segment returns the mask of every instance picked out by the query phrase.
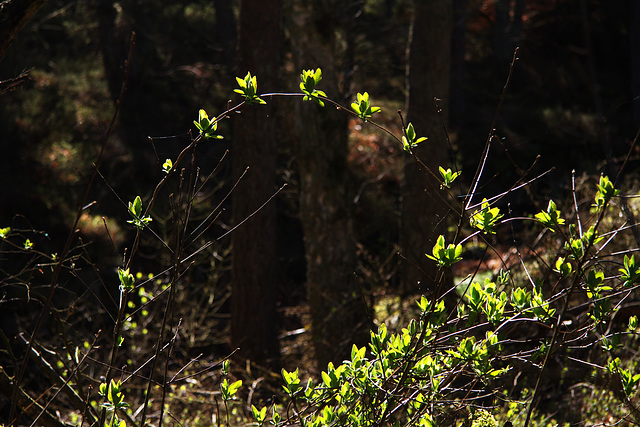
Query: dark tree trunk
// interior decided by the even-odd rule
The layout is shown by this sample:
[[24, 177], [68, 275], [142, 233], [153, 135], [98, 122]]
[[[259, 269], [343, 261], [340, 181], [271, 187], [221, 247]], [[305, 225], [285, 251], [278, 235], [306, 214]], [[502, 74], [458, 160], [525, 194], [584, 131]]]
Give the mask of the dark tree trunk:
[[510, 32], [510, 24], [509, 13], [511, 0], [495, 0], [495, 18], [493, 32], [493, 50], [494, 56], [498, 61], [502, 62], [509, 59], [509, 50], [511, 49]]
[[[318, 368], [325, 369], [328, 361], [339, 362], [347, 355], [352, 343], [362, 344], [369, 328], [364, 302], [353, 277], [356, 266], [355, 244], [352, 232], [350, 180], [347, 162], [348, 132], [347, 115], [328, 104], [323, 108], [311, 102], [299, 102], [297, 106], [298, 165], [300, 173], [300, 217], [303, 228], [307, 267], [307, 293], [311, 313], [313, 341]], [[319, 87], [334, 99], [341, 99], [339, 87], [345, 88], [348, 72], [340, 73], [338, 63], [349, 64], [348, 49], [338, 54], [334, 45], [338, 23], [335, 18], [343, 12], [341, 0], [326, 0], [317, 2], [297, 1], [292, 5], [290, 28], [295, 62], [299, 70], [321, 67], [324, 76]], [[333, 14], [334, 20], [326, 19], [329, 12]]]
[[454, 14], [454, 21], [452, 35], [451, 60], [450, 109], [450, 116], [452, 125], [457, 128], [463, 126], [463, 119], [465, 111], [464, 86], [466, 45], [467, 5], [469, 0], [453, 0]]
[[519, 47], [522, 38], [523, 26], [523, 17], [525, 10], [525, 0], [516, 0], [514, 5], [513, 12], [513, 19], [511, 27], [511, 34], [512, 48], [509, 54], [513, 54], [514, 47]]
[[[453, 23], [453, 0], [416, 0], [409, 44], [408, 73], [408, 109], [406, 121], [413, 123], [418, 136], [426, 136], [430, 139], [421, 143], [414, 151], [429, 169], [438, 175], [438, 166], [450, 167], [446, 154], [448, 149], [442, 122], [434, 103], [434, 98], [440, 98], [441, 113], [446, 125], [448, 114], [451, 42]], [[439, 183], [420, 167], [415, 160], [409, 157], [405, 165], [401, 233], [401, 251], [406, 260], [401, 263], [401, 287], [404, 292], [433, 292], [437, 286], [435, 282], [437, 270], [435, 264], [426, 258], [425, 254], [430, 252], [439, 234], [446, 235], [447, 225], [446, 216], [447, 212], [438, 196]]]
[[122, 29], [116, 25], [117, 13], [112, 0], [98, 0], [96, 7], [96, 12], [98, 23], [105, 75], [107, 82], [110, 95], [114, 99], [119, 98], [124, 77], [124, 61], [127, 55], [124, 44], [127, 36], [122, 34]]
[[0, 3], [0, 61], [3, 59], [7, 52], [9, 46], [19, 31], [28, 21], [41, 7], [47, 0], [5, 0]]
[[[239, 348], [239, 355], [256, 363], [276, 368], [279, 362], [278, 332], [276, 306], [277, 285], [275, 276], [276, 218], [275, 202], [270, 202], [232, 234], [232, 251], [231, 341], [233, 346]], [[246, 105], [234, 121], [233, 162], [235, 180], [249, 167], [249, 172], [233, 192], [233, 217], [236, 224], [247, 218], [276, 192], [275, 177], [277, 152], [275, 109], [276, 99], [267, 99], [268, 106]], [[263, 91], [277, 88], [282, 41], [282, 18], [281, 1], [243, 0], [240, 5], [239, 58], [238, 75], [244, 76], [248, 70], [257, 77], [258, 87]]]
[[216, 15], [215, 32], [215, 41], [220, 45], [222, 62], [226, 64], [232, 63], [236, 55], [237, 33], [236, 20], [233, 8], [233, 0], [213, 0]]
[[630, 28], [631, 46], [631, 68], [632, 82], [631, 82], [633, 114], [634, 122], [637, 129], [640, 129], [640, 2], [636, 1], [632, 1], [631, 4]]
[[524, 0], [516, 0], [512, 7], [512, 0], [495, 0], [495, 19], [493, 33], [493, 47], [495, 59], [501, 63], [504, 63], [510, 60], [516, 47], [520, 42], [523, 27], [522, 16], [524, 12]]
[[[120, 97], [123, 81], [127, 73], [126, 89], [120, 111], [119, 122], [121, 137], [135, 149], [145, 152], [149, 148], [139, 142], [145, 141], [150, 129], [144, 125], [148, 122], [150, 97], [153, 88], [148, 80], [150, 72], [160, 63], [155, 46], [158, 42], [155, 35], [156, 30], [151, 10], [155, 7], [153, 3], [147, 2], [139, 2], [135, 0], [123, 0], [119, 2], [112, 0], [99, 0], [96, 8], [105, 73], [111, 97], [114, 101]], [[131, 64], [126, 64], [129, 51], [133, 47]], [[135, 35], [135, 46], [130, 45], [133, 32]], [[139, 167], [148, 167], [140, 164]]]

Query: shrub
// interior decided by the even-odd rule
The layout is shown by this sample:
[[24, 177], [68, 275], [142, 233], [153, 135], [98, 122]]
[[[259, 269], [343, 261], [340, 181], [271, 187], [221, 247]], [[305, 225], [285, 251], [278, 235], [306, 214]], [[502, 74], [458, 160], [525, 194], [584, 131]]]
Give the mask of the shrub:
[[[301, 378], [299, 371], [281, 370], [283, 397], [267, 405], [246, 404], [251, 422], [261, 425], [348, 426], [429, 426], [453, 424], [461, 419], [473, 426], [497, 426], [496, 417], [518, 425], [531, 425], [534, 405], [540, 400], [547, 377], [562, 381], [562, 374], [550, 374], [570, 362], [594, 372], [628, 409], [619, 415], [639, 422], [637, 393], [640, 376], [626, 361], [634, 351], [627, 346], [637, 338], [638, 317], [619, 314], [635, 296], [640, 282], [640, 269], [632, 249], [610, 250], [630, 225], [614, 223], [622, 209], [615, 203], [621, 195], [612, 179], [602, 175], [594, 188], [589, 206], [574, 205], [572, 215], [564, 215], [553, 200], [545, 201], [546, 209], [528, 218], [514, 218], [500, 208], [499, 201], [518, 187], [473, 204], [481, 174], [476, 176], [459, 210], [458, 228], [450, 237], [440, 236], [426, 256], [438, 265], [442, 276], [463, 258], [463, 246], [475, 238], [491, 246], [490, 237], [504, 233], [516, 221], [534, 226], [549, 239], [547, 254], [537, 254], [538, 273], [519, 254], [520, 264], [505, 265], [497, 276], [477, 281], [474, 275], [467, 277], [456, 306], [446, 307], [444, 300], [427, 294], [417, 300], [418, 316], [395, 332], [383, 324], [371, 332], [368, 347], [352, 346], [350, 358], [339, 364], [329, 364], [318, 378]], [[167, 269], [143, 283], [131, 273], [130, 266], [143, 235], [151, 235], [163, 245], [170, 246], [153, 228], [152, 210], [160, 190], [181, 173], [198, 143], [222, 137], [216, 134], [218, 123], [247, 104], [262, 104], [275, 94], [259, 94], [257, 77], [250, 74], [237, 79], [243, 102], [212, 118], [202, 108], [194, 122], [198, 133], [175, 159], [167, 159], [159, 169], [163, 176], [147, 201], [137, 194], [124, 208], [136, 233], [131, 248], [117, 273], [120, 286], [107, 366], [97, 388], [101, 403], [88, 403], [96, 396], [85, 384], [97, 382], [96, 340], [75, 346], [72, 341], [56, 354], [45, 354], [37, 343], [40, 320], [36, 323], [34, 336], [27, 344], [27, 355], [57, 374], [59, 391], [45, 394], [47, 403], [30, 412], [32, 419], [51, 417], [47, 408], [62, 390], [69, 394], [70, 405], [87, 420], [110, 426], [145, 423], [151, 393], [160, 386], [159, 419], [163, 420], [167, 395], [186, 365], [170, 379], [168, 373], [179, 324], [170, 318], [177, 296], [175, 284], [182, 278], [181, 266], [211, 243], [207, 243], [189, 255], [176, 252]], [[8, 227], [0, 228], [1, 251], [7, 257], [15, 260], [16, 273], [6, 271], [2, 286], [11, 286], [11, 280], [27, 284], [39, 269], [49, 269], [50, 293], [44, 299], [44, 312], [52, 307], [53, 292], [63, 271], [78, 275], [75, 264], [82, 256], [81, 247], [71, 250], [70, 243], [62, 254], [47, 254], [39, 249], [38, 233]], [[132, 294], [137, 290], [144, 308], [139, 311], [143, 318], [148, 315], [147, 307], [165, 295], [165, 309], [160, 309], [156, 348], [148, 361], [134, 371], [118, 371], [118, 353], [124, 342], [145, 330], [134, 323]], [[357, 94], [351, 109], [338, 104], [316, 88], [321, 79], [321, 70], [302, 70], [299, 96], [322, 107], [330, 103], [370, 124], [379, 107], [372, 106], [368, 93]], [[242, 394], [242, 380], [228, 378], [228, 360], [209, 367], [221, 368], [220, 391], [214, 394], [219, 425], [248, 422], [236, 397]], [[139, 411], [134, 414], [125, 400], [127, 384], [140, 381], [147, 385]], [[453, 204], [459, 200], [450, 185], [461, 175], [446, 165], [440, 165], [441, 189]], [[13, 405], [26, 412], [21, 385], [28, 357], [14, 373]], [[418, 136], [410, 123], [396, 142], [408, 152], [427, 139]], [[137, 376], [144, 365], [154, 373], [162, 355], [165, 365], [162, 380]], [[156, 282], [159, 288], [147, 294], [142, 285]], [[211, 222], [208, 216], [196, 229], [205, 228]], [[191, 208], [194, 199], [187, 197], [182, 203]], [[223, 400], [223, 415], [216, 402]], [[53, 369], [48, 359], [57, 359]]]

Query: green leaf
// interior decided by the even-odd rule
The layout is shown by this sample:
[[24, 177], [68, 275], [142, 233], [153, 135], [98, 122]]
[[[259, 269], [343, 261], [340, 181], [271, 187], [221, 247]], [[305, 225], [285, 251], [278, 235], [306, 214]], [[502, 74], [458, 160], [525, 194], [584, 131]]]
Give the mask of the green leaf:
[[239, 390], [242, 385], [242, 380], [237, 380], [229, 386], [229, 391], [231, 395], [233, 395]]
[[369, 100], [369, 94], [366, 92], [362, 93], [357, 93], [357, 101], [352, 103], [351, 106], [360, 119], [366, 122], [373, 114], [378, 112], [381, 110], [380, 107], [371, 107]]
[[251, 407], [255, 420], [261, 425], [263, 424], [266, 418], [266, 414], [267, 408], [266, 406], [259, 410], [253, 405]]
[[328, 388], [331, 388], [332, 386], [332, 379], [327, 372], [323, 371], [322, 370], [321, 375], [323, 381]]
[[461, 260], [462, 249], [461, 245], [450, 244], [445, 247], [445, 243], [444, 236], [440, 235], [437, 240], [437, 241], [432, 250], [432, 255], [424, 254], [430, 259], [436, 261], [439, 267], [448, 267]]
[[121, 290], [131, 291], [134, 287], [134, 280], [135, 282], [134, 276], [130, 273], [129, 269], [124, 270], [118, 266], [118, 274], [120, 282], [120, 286]]
[[345, 365], [341, 365], [336, 368], [334, 368], [333, 362], [329, 362], [327, 372], [323, 371], [321, 374], [323, 381], [328, 388], [336, 388], [341, 384], [339, 379], [341, 374], [345, 367]]
[[599, 182], [597, 185], [598, 190], [595, 197], [595, 202], [593, 206], [599, 209], [601, 208], [613, 198], [619, 194], [619, 190], [615, 189], [614, 185], [607, 176], [601, 176]]
[[357, 345], [353, 344], [351, 354], [351, 360], [354, 364], [355, 363], [363, 359], [364, 359], [366, 350], [366, 347], [358, 348]]
[[625, 255], [623, 262], [624, 268], [618, 269], [622, 273], [621, 278], [623, 282], [625, 287], [630, 286], [636, 284], [640, 282], [640, 265], [636, 265], [635, 259], [634, 255], [629, 256]]
[[266, 104], [266, 102], [257, 95], [257, 76], [252, 76], [250, 72], [248, 72], [244, 79], [236, 76], [236, 80], [240, 88], [233, 91], [244, 96], [246, 103], [251, 104]]
[[420, 143], [429, 139], [425, 137], [417, 137], [416, 133], [412, 124], [413, 123], [409, 123], [406, 129], [403, 130], [403, 138], [402, 136], [403, 148], [404, 150], [410, 152], [412, 148], [414, 148]]
[[565, 278], [569, 276], [573, 271], [573, 267], [571, 263], [567, 261], [565, 257], [559, 257], [556, 262], [554, 271], [558, 272], [561, 276]]
[[491, 208], [486, 198], [484, 199], [481, 206], [481, 209], [475, 212], [470, 219], [471, 226], [478, 229], [486, 234], [496, 234], [495, 227], [499, 224], [499, 220], [503, 217], [498, 207]]
[[280, 423], [281, 417], [278, 411], [277, 410], [277, 406], [278, 405], [274, 404], [272, 406], [272, 425], [273, 423], [276, 427]]
[[429, 300], [423, 295], [419, 301], [417, 303], [420, 309], [423, 314], [426, 313], [427, 310], [430, 304]]
[[326, 99], [326, 94], [322, 91], [316, 89], [316, 85], [319, 83], [322, 78], [322, 73], [320, 67], [315, 70], [303, 70], [300, 76], [301, 80], [300, 87], [301, 91], [305, 94], [302, 101], [307, 101], [311, 100], [315, 102], [322, 107], [324, 106], [324, 101], [319, 97], [325, 97]]
[[443, 181], [440, 187], [441, 189], [446, 188], [450, 188], [452, 183], [454, 182], [457, 177], [462, 173], [460, 172], [454, 172], [449, 168], [445, 170], [442, 166], [439, 166], [439, 171], [443, 179]]
[[136, 196], [136, 197], [133, 202], [129, 202], [129, 209], [130, 213], [136, 217], [138, 217], [143, 213], [141, 212], [142, 206], [142, 202], [140, 196]]
[[285, 383], [283, 386], [284, 390], [291, 396], [292, 396], [298, 391], [300, 387], [299, 371], [297, 368], [295, 371], [289, 372], [283, 368], [281, 372]]
[[164, 174], [165, 173], [169, 173], [173, 167], [173, 164], [171, 159], [167, 158], [162, 166]]
[[238, 380], [230, 384], [226, 377], [221, 384], [221, 388], [222, 396], [223, 400], [230, 400], [238, 391], [242, 384], [242, 380]]
[[549, 200], [548, 206], [546, 211], [542, 211], [534, 216], [535, 218], [552, 232], [555, 232], [557, 227], [564, 224], [565, 220], [560, 217], [561, 215], [560, 211], [558, 210], [554, 201], [553, 200]]
[[0, 238], [4, 239], [5, 238], [10, 234], [11, 230], [10, 226], [5, 228], [0, 228]]
[[203, 108], [199, 110], [198, 120], [193, 122], [199, 131], [200, 135], [206, 139], [223, 139], [223, 136], [215, 134], [215, 132], [217, 129], [217, 120], [210, 120], [207, 113]]
[[136, 196], [133, 202], [129, 202], [128, 206], [128, 210], [133, 219], [126, 222], [133, 224], [137, 228], [141, 229], [148, 225], [148, 223], [152, 221], [151, 217], [142, 217], [142, 202], [140, 196]]

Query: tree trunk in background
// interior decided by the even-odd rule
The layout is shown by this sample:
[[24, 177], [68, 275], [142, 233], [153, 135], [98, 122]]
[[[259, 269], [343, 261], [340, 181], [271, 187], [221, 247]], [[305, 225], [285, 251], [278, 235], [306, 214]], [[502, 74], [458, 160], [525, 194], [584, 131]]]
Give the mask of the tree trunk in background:
[[495, 19], [493, 31], [493, 47], [495, 59], [501, 63], [508, 61], [512, 58], [513, 52], [520, 42], [523, 25], [522, 20], [522, 16], [524, 12], [524, 0], [516, 0], [512, 7], [512, 0], [495, 0]]
[[499, 61], [506, 61], [509, 57], [509, 51], [511, 46], [510, 37], [510, 24], [509, 13], [511, 0], [494, 0], [495, 10], [495, 18], [493, 30], [493, 49], [494, 57]]
[[516, 0], [513, 9], [513, 18], [511, 28], [511, 34], [512, 48], [509, 54], [509, 60], [512, 55], [515, 48], [520, 46], [523, 34], [523, 16], [525, 12], [525, 0]]
[[11, 43], [19, 31], [28, 21], [41, 7], [47, 0], [5, 0], [0, 3], [0, 61], [3, 59]]
[[640, 129], [640, 2], [636, 1], [632, 1], [631, 4], [630, 28], [631, 48], [631, 81], [633, 117], [636, 129]]
[[119, 97], [125, 74], [124, 71], [124, 62], [127, 57], [125, 46], [127, 35], [122, 33], [122, 29], [116, 25], [117, 13], [112, 0], [99, 0], [96, 4], [96, 15], [98, 20], [98, 24], [105, 74], [110, 95], [114, 100]]
[[[438, 166], [451, 167], [446, 154], [448, 149], [444, 129], [434, 103], [434, 97], [441, 98], [442, 115], [446, 124], [448, 115], [447, 103], [449, 98], [450, 58], [453, 23], [453, 0], [416, 0], [409, 44], [408, 71], [408, 109], [406, 123], [413, 122], [417, 135], [429, 137], [414, 150], [415, 154], [438, 176]], [[406, 293], [434, 291], [436, 287], [435, 280], [437, 271], [435, 263], [426, 258], [425, 254], [430, 252], [439, 234], [447, 235], [446, 211], [435, 192], [439, 191], [439, 183], [418, 165], [414, 159], [408, 157], [405, 167], [401, 232], [401, 253], [406, 259], [401, 262], [401, 289]]]
[[[275, 202], [271, 202], [263, 208], [232, 233], [231, 341], [233, 346], [239, 348], [239, 356], [261, 365], [277, 368], [279, 363], [279, 352], [276, 304], [276, 210]], [[249, 171], [233, 192], [233, 216], [235, 225], [248, 217], [276, 192], [275, 180], [277, 151], [275, 109], [276, 99], [267, 99], [268, 105], [246, 105], [234, 120], [233, 163], [234, 183], [248, 166]], [[257, 77], [258, 87], [261, 91], [277, 89], [282, 40], [282, 4], [280, 0], [266, 2], [262, 0], [242, 0], [240, 4], [239, 42], [238, 53], [239, 66], [238, 75], [242, 77], [249, 71]]]
[[216, 18], [215, 29], [215, 42], [219, 44], [221, 49], [221, 61], [227, 64], [232, 62], [235, 56], [237, 40], [237, 26], [233, 8], [234, 0], [213, 0]]
[[[352, 343], [362, 343], [369, 330], [365, 304], [353, 276], [356, 266], [355, 245], [352, 229], [350, 188], [350, 177], [347, 162], [348, 138], [348, 115], [328, 104], [323, 109], [314, 102], [301, 102], [296, 103], [297, 113], [298, 156], [297, 161], [300, 173], [300, 217], [303, 228], [307, 267], [307, 294], [311, 313], [313, 344], [319, 369], [325, 369], [328, 361], [339, 362], [347, 355]], [[292, 4], [290, 28], [294, 61], [298, 70], [321, 68], [324, 76], [319, 86], [330, 98], [342, 100], [339, 81], [338, 61], [342, 58], [335, 48], [337, 25], [335, 17], [343, 14], [336, 9], [348, 6], [340, 0], [309, 2], [302, 0]]]
[[465, 111], [464, 89], [466, 42], [466, 33], [468, 0], [453, 0], [454, 14], [454, 21], [452, 33], [451, 61], [450, 108], [450, 117], [452, 125], [457, 129], [465, 125], [463, 123]]

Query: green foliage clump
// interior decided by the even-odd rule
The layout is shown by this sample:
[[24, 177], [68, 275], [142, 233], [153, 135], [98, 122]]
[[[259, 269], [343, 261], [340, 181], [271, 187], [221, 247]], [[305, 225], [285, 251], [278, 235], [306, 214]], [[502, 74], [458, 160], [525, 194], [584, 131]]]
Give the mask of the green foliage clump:
[[322, 78], [322, 72], [320, 68], [315, 69], [317, 70], [303, 70], [300, 76], [301, 79], [300, 88], [303, 94], [304, 94], [303, 101], [307, 101], [312, 100], [322, 107], [324, 107], [324, 103], [322, 97], [326, 98], [326, 94], [324, 91], [316, 89], [316, 86]]
[[495, 207], [491, 208], [487, 200], [484, 199], [481, 206], [481, 209], [475, 212], [470, 219], [471, 226], [486, 234], [496, 234], [495, 228], [499, 223], [499, 221], [504, 215], [500, 213], [499, 208]]
[[498, 423], [496, 419], [486, 410], [479, 410], [474, 414], [472, 423], [470, 427], [498, 427]]
[[[210, 120], [208, 114], [204, 109], [199, 109], [198, 120], [195, 120], [194, 123], [196, 127], [199, 131], [202, 136], [206, 139], [223, 139], [223, 136], [219, 135], [215, 133], [217, 129], [218, 119]], [[168, 158], [166, 163], [162, 166], [166, 173], [171, 169], [172, 163]]]
[[[600, 177], [594, 200], [596, 216], [583, 224], [578, 217], [565, 219], [551, 199], [546, 210], [535, 215], [535, 220], [555, 237], [558, 248], [548, 263], [548, 274], [557, 281], [552, 288], [527, 274], [528, 281], [515, 280], [506, 262], [499, 275], [480, 281], [471, 276], [466, 290], [453, 307], [445, 304], [447, 290], [431, 289], [416, 302], [420, 313], [396, 331], [382, 323], [371, 331], [368, 346], [353, 345], [349, 357], [340, 363], [330, 363], [318, 378], [301, 378], [300, 370], [281, 369], [283, 401], [266, 405], [251, 401], [243, 418], [236, 402], [244, 397], [243, 380], [229, 378], [229, 360], [213, 365], [220, 368], [214, 400], [222, 399], [224, 415], [216, 414], [218, 423], [232, 424], [237, 419], [250, 418], [255, 425], [292, 426], [435, 426], [445, 424], [453, 418], [470, 420], [473, 427], [497, 427], [496, 417], [483, 408], [476, 409], [471, 418], [457, 412], [481, 399], [498, 401], [506, 384], [513, 384], [523, 371], [534, 369], [536, 380], [528, 380], [524, 387], [532, 387], [525, 405], [507, 398], [507, 417], [517, 419], [515, 408], [519, 407], [525, 426], [532, 424], [533, 410], [549, 365], [561, 352], [570, 353], [609, 378], [631, 409], [637, 396], [640, 379], [635, 366], [625, 365], [621, 357], [624, 351], [623, 339], [637, 334], [638, 318], [630, 316], [624, 332], [612, 322], [618, 309], [640, 287], [640, 269], [628, 251], [612, 270], [609, 260], [622, 255], [604, 253], [607, 245], [620, 231], [601, 231], [606, 208], [620, 192], [607, 177]], [[175, 221], [174, 248], [152, 229], [151, 207], [144, 211], [139, 195], [125, 207], [137, 236], [118, 275], [120, 294], [109, 363], [98, 393], [103, 399], [100, 424], [124, 427], [128, 416], [122, 382], [113, 379], [124, 332], [136, 332], [138, 326], [127, 312], [137, 305], [128, 299], [136, 281], [129, 268], [143, 234], [159, 238], [171, 257], [170, 277], [158, 295], [147, 295], [141, 284], [138, 289], [141, 319], [148, 318], [147, 305], [155, 302], [162, 293], [167, 300], [154, 354], [149, 360], [153, 374], [157, 360], [172, 353], [180, 328], [167, 322], [176, 295], [174, 283], [182, 278], [184, 264], [191, 256], [184, 256], [183, 235], [189, 228], [188, 216]], [[440, 235], [427, 258], [437, 263], [439, 278], [432, 284], [438, 287], [448, 270], [463, 259], [463, 242], [472, 237], [484, 239], [498, 237], [504, 214], [485, 197], [476, 210], [460, 208], [458, 229], [448, 245], [444, 234]], [[170, 179], [184, 155], [202, 139], [221, 139], [216, 133], [218, 122], [245, 104], [266, 104], [257, 90], [257, 78], [249, 73], [243, 78], [236, 77], [243, 102], [211, 120], [203, 108], [194, 124], [200, 133], [174, 161], [167, 159], [162, 166], [163, 176], [147, 206], [154, 206], [159, 189]], [[323, 106], [328, 97], [316, 87], [323, 75], [319, 69], [302, 71], [299, 97]], [[35, 251], [31, 240], [8, 227], [0, 229], [2, 244], [10, 245], [12, 251]], [[367, 123], [381, 109], [370, 105], [368, 92], [358, 93], [351, 112]], [[417, 136], [411, 122], [395, 140], [408, 152], [427, 138]], [[457, 197], [448, 191], [461, 172], [439, 166], [442, 192], [455, 203]], [[153, 393], [156, 380], [149, 376], [140, 424], [144, 426], [149, 395]], [[50, 259], [52, 267], [73, 269], [74, 256]], [[179, 374], [169, 380], [167, 361], [162, 386], [161, 418], [168, 388]], [[80, 370], [80, 350], [77, 350], [74, 372]], [[193, 193], [188, 194], [185, 212], [190, 212]], [[165, 328], [176, 328], [165, 344]], [[207, 227], [209, 217], [194, 229]], [[94, 345], [83, 345], [88, 355]], [[578, 352], [587, 347], [593, 355]], [[135, 374], [123, 381], [136, 381]], [[61, 360], [67, 376], [71, 372]], [[523, 339], [522, 330], [531, 335]]]
[[[422, 142], [427, 140], [427, 137], [417, 137], [413, 124], [409, 123], [403, 133], [402, 140], [403, 150], [410, 152], [412, 148], [416, 147]], [[453, 181], [457, 175], [455, 176], [450, 173], [447, 175], [442, 175], [445, 179], [445, 186]], [[442, 168], [441, 173], [445, 170]]]
[[449, 245], [446, 245], [444, 236], [440, 234], [432, 250], [432, 255], [426, 254], [427, 258], [436, 261], [439, 267], [451, 267], [455, 263], [461, 260], [462, 250], [462, 246], [459, 244], [450, 243]]
[[357, 93], [357, 101], [351, 104], [353, 110], [360, 119], [366, 122], [372, 117], [372, 115], [380, 111], [381, 109], [380, 107], [372, 106], [370, 105], [369, 96], [370, 95], [366, 92], [362, 93]]
[[244, 96], [245, 102], [249, 104], [266, 104], [266, 102], [258, 96], [257, 91], [257, 76], [252, 76], [249, 71], [244, 78], [236, 77], [236, 80], [240, 88], [234, 90], [234, 92], [238, 93]]

